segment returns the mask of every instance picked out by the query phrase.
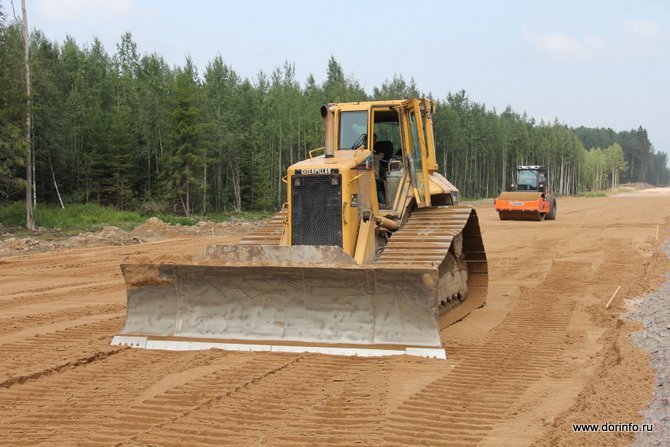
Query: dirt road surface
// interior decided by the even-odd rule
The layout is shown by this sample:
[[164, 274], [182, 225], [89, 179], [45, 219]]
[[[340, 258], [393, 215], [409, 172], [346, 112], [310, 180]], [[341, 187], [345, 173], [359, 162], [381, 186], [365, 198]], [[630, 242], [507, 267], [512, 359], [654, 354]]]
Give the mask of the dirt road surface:
[[[661, 192], [601, 198], [559, 198], [556, 221], [534, 222], [499, 222], [489, 202], [477, 204], [490, 266], [490, 285], [487, 305], [441, 333], [448, 353], [448, 361], [403, 357], [379, 358], [353, 358], [308, 354], [241, 353], [216, 351], [184, 352], [147, 351], [109, 346], [112, 336], [119, 333], [125, 317], [125, 289], [119, 266], [126, 256], [168, 257], [198, 255], [207, 244], [235, 242], [241, 235], [179, 237], [137, 245], [84, 247], [0, 258], [0, 445], [25, 446], [208, 446], [215, 445], [238, 446], [624, 446], [633, 443], [634, 432], [574, 433], [572, 423], [642, 423], [641, 411], [648, 405], [657, 383], [647, 355], [629, 342], [628, 335], [641, 326], [620, 317], [626, 313], [625, 299], [640, 296], [659, 287], [670, 268], [667, 257], [656, 248], [670, 236], [670, 196]], [[618, 286], [622, 287], [608, 310], [604, 307]]]

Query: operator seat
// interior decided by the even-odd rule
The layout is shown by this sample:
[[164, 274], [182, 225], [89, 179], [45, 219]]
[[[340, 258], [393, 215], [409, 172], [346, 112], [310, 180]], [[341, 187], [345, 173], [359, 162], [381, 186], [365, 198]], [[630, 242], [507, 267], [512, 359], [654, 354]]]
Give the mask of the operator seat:
[[374, 147], [374, 152], [383, 154], [383, 157], [380, 161], [380, 176], [382, 180], [386, 177], [386, 173], [389, 162], [393, 156], [393, 152], [394, 150], [392, 141], [381, 140], [375, 142]]

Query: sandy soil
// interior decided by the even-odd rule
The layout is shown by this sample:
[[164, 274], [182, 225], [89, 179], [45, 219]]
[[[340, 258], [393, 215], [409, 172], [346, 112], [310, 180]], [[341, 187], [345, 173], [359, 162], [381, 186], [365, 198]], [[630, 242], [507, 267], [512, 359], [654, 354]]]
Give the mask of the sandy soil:
[[[0, 332], [3, 342], [0, 352], [0, 445], [171, 446], [347, 446], [351, 445], [388, 446], [624, 446], [633, 443], [634, 432], [574, 433], [572, 423], [643, 423], [642, 411], [648, 405], [658, 384], [649, 355], [631, 344], [628, 336], [642, 325], [625, 319], [627, 300], [658, 290], [670, 268], [670, 261], [657, 247], [670, 236], [670, 194], [628, 194], [623, 197], [589, 198], [559, 198], [557, 220], [541, 222], [499, 222], [490, 202], [477, 205], [490, 265], [490, 287], [487, 305], [441, 333], [449, 356], [447, 361], [402, 357], [367, 359], [305, 354], [244, 353], [211, 351], [178, 353], [111, 347], [111, 338], [121, 330], [125, 313], [125, 292], [119, 265], [127, 256], [197, 256], [208, 244], [236, 242], [242, 234], [238, 231], [202, 233], [149, 242], [126, 245], [100, 245], [0, 257]], [[618, 286], [622, 287], [608, 310], [604, 307]]]

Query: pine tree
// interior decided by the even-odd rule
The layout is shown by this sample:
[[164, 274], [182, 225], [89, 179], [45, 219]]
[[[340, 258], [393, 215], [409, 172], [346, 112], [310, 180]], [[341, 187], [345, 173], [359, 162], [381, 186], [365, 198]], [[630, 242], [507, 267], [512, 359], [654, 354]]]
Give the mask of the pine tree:
[[186, 59], [184, 68], [177, 71], [169, 137], [171, 147], [167, 170], [170, 192], [179, 199], [182, 210], [186, 216], [190, 216], [193, 209], [193, 202], [197, 192], [203, 183], [202, 173], [204, 168], [206, 155], [201, 116], [199, 92], [199, 83], [194, 65], [190, 57]]

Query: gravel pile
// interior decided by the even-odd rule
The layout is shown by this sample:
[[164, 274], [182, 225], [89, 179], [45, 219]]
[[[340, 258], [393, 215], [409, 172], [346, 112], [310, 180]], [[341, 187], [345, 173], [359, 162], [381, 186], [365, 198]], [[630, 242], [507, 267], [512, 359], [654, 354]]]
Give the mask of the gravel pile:
[[[657, 291], [642, 298], [634, 311], [628, 314], [628, 318], [639, 321], [644, 325], [645, 329], [630, 336], [633, 343], [651, 354], [651, 363], [657, 375], [655, 392], [651, 404], [642, 412], [645, 418], [644, 424], [653, 424], [653, 432], [638, 433], [632, 447], [665, 447], [670, 445], [670, 273], [668, 279]], [[667, 242], [660, 247], [670, 257], [670, 242]]]

